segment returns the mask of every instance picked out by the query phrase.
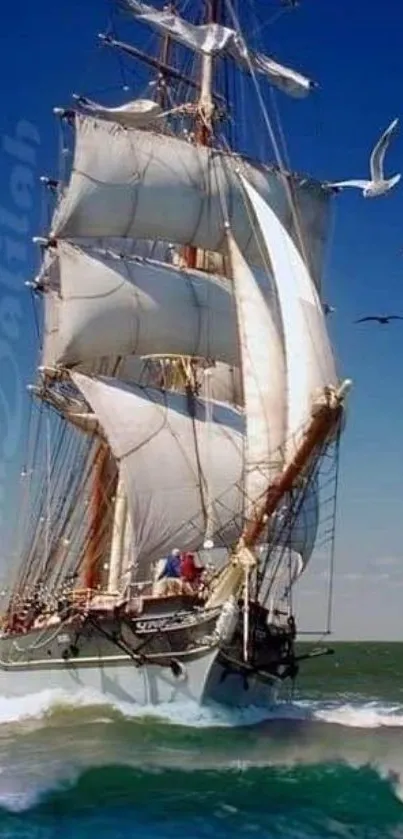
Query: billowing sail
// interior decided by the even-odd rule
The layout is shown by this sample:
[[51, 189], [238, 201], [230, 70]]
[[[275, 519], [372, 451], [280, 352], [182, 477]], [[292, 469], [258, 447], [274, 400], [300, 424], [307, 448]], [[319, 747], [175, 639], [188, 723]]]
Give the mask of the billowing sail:
[[[205, 495], [207, 483], [212, 504], [214, 541], [216, 546], [227, 546], [238, 538], [241, 529], [244, 498], [242, 482], [243, 465], [244, 419], [242, 413], [229, 406], [213, 403], [213, 421], [208, 441], [204, 429], [206, 413], [204, 400], [195, 399], [195, 418], [189, 417], [187, 397], [180, 394], [126, 385], [113, 379], [88, 377], [74, 372], [72, 378], [96, 414], [106, 434], [114, 454], [120, 461], [121, 474], [125, 485], [133, 530], [134, 548], [140, 576], [148, 577], [150, 563], [175, 547], [192, 550], [202, 547], [206, 520]], [[304, 507], [290, 537], [291, 547], [300, 553], [316, 531], [317, 519]], [[312, 496], [308, 508], [312, 511]], [[277, 536], [281, 539], [281, 527]]]
[[196, 549], [202, 545], [205, 529], [205, 492], [207, 478], [213, 504], [215, 543], [227, 545], [236, 539], [240, 530], [240, 515], [242, 507], [242, 415], [230, 406], [214, 405], [212, 429], [210, 437], [210, 474], [205, 476], [207, 455], [204, 431], [205, 407], [202, 401], [195, 400], [195, 419], [189, 417], [186, 397], [180, 394], [124, 385], [112, 379], [91, 379], [76, 373], [71, 376], [95, 412], [106, 434], [114, 454], [120, 461], [121, 474], [125, 484], [133, 528], [134, 550], [142, 566], [147, 569], [150, 563], [176, 546], [182, 549]]
[[322, 307], [318, 295], [307, 268], [292, 240], [273, 211], [246, 179], [241, 176], [242, 182], [259, 224], [273, 271], [280, 305], [284, 336], [288, 385], [288, 425], [287, 440], [290, 454], [294, 452], [299, 443], [316, 401], [325, 387], [337, 385], [338, 380]]
[[245, 512], [246, 518], [251, 519], [257, 502], [262, 499], [270, 482], [282, 468], [286, 418], [286, 382], [282, 338], [275, 318], [250, 269], [242, 255], [230, 231], [228, 235], [228, 247], [233, 278], [239, 336], [245, 415], [245, 457], [244, 474]]
[[298, 97], [306, 96], [314, 85], [309, 79], [299, 73], [276, 62], [266, 55], [249, 50], [241, 35], [233, 29], [216, 23], [200, 25], [195, 25], [187, 21], [168, 9], [158, 10], [140, 0], [119, 0], [121, 6], [130, 11], [139, 19], [161, 32], [168, 35], [192, 50], [209, 55], [217, 54], [230, 56], [241, 68], [263, 74], [268, 78], [269, 82], [290, 95]]
[[[56, 211], [51, 236], [71, 239], [86, 237], [127, 237], [135, 239], [159, 239], [176, 244], [191, 245], [211, 251], [225, 251], [225, 222], [228, 214], [233, 234], [244, 256], [251, 265], [262, 265], [261, 248], [245, 205], [244, 194], [235, 170], [240, 168], [250, 182], [265, 199], [291, 234], [310, 266], [316, 282], [320, 283], [323, 249], [326, 238], [330, 192], [319, 183], [280, 172], [275, 169], [248, 163], [238, 156], [195, 145], [179, 138], [123, 127], [115, 123], [76, 114], [76, 144], [73, 169], [69, 185]], [[293, 196], [292, 206], [290, 202], [290, 188]]]
[[[60, 299], [52, 290], [46, 303], [46, 309], [56, 310], [54, 317], [46, 318], [43, 362], [45, 366], [65, 365], [69, 366], [94, 360], [104, 356], [147, 355], [181, 355], [216, 359], [238, 366], [239, 358], [234, 299], [232, 285], [229, 280], [196, 271], [184, 270], [154, 261], [124, 258], [111, 252], [85, 251], [60, 240], [55, 256], [58, 263], [60, 287]], [[270, 283], [265, 281], [266, 298], [274, 304], [270, 296]]]

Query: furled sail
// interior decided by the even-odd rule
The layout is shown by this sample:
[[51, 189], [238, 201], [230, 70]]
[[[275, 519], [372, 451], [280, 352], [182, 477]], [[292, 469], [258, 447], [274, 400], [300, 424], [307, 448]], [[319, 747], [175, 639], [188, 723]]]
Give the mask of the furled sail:
[[[47, 294], [46, 309], [56, 310], [53, 317], [46, 317], [43, 362], [44, 366], [69, 366], [106, 356], [145, 355], [180, 355], [217, 359], [238, 366], [239, 360], [234, 299], [230, 280], [196, 271], [185, 270], [154, 261], [120, 257], [112, 252], [84, 250], [60, 240], [55, 255], [59, 269], [60, 298], [52, 291]], [[266, 298], [274, 309], [269, 281], [265, 281]]]
[[[226, 248], [223, 206], [227, 208], [233, 234], [246, 260], [253, 265], [262, 265], [261, 248], [245, 205], [244, 194], [236, 172], [240, 168], [248, 180], [265, 199], [289, 231], [308, 262], [316, 282], [320, 283], [323, 250], [326, 238], [330, 192], [319, 183], [245, 161], [241, 157], [190, 143], [183, 139], [125, 127], [103, 120], [76, 114], [76, 144], [73, 168], [69, 185], [59, 203], [53, 222], [52, 236], [71, 239], [86, 237], [128, 237], [134, 239], [158, 239], [177, 244], [190, 245], [212, 251], [222, 251]], [[289, 189], [294, 197], [292, 207], [289, 200]]]
[[153, 100], [141, 99], [137, 99], [117, 107], [105, 107], [83, 96], [76, 96], [76, 101], [81, 110], [91, 115], [126, 126], [134, 126], [140, 128], [144, 128], [152, 126], [158, 120], [161, 124], [161, 117], [163, 113], [161, 106]]
[[264, 495], [270, 482], [282, 468], [286, 418], [286, 386], [284, 358], [281, 334], [272, 309], [268, 306], [265, 297], [257, 284], [252, 272], [242, 255], [232, 234], [228, 230], [228, 247], [233, 279], [238, 323], [246, 427], [245, 432], [245, 460], [244, 471], [245, 515], [250, 520], [256, 504]]
[[[214, 521], [214, 541], [217, 546], [227, 546], [237, 539], [241, 530], [244, 499], [242, 484], [244, 419], [241, 412], [229, 406], [213, 403], [213, 419], [208, 452], [204, 426], [206, 414], [204, 400], [195, 399], [195, 417], [189, 415], [187, 398], [180, 394], [126, 385], [116, 380], [101, 377], [90, 378], [79, 373], [72, 373], [72, 378], [96, 414], [106, 434], [115, 457], [120, 461], [121, 474], [125, 485], [133, 530], [134, 550], [140, 576], [148, 577], [150, 563], [175, 547], [192, 550], [202, 547], [205, 531], [205, 488], [208, 481]], [[316, 534], [317, 518], [312, 513], [312, 497], [307, 501], [291, 535], [291, 546], [300, 553], [307, 539], [312, 540], [311, 532], [307, 533], [307, 526]], [[206, 475], [206, 462], [210, 471]]]
[[158, 10], [140, 0], [120, 0], [121, 7], [131, 12], [138, 19], [195, 51], [209, 55], [225, 55], [232, 58], [238, 65], [249, 72], [253, 71], [265, 75], [271, 84], [292, 96], [302, 97], [307, 95], [314, 85], [309, 79], [299, 73], [276, 62], [264, 54], [250, 51], [240, 33], [228, 27], [214, 23], [195, 26], [168, 9]]
[[288, 424], [287, 441], [291, 455], [299, 443], [316, 401], [323, 393], [323, 389], [330, 386], [336, 386], [338, 382], [333, 355], [320, 300], [307, 268], [292, 240], [275, 214], [246, 178], [241, 176], [242, 183], [257, 219], [264, 239], [273, 272], [279, 300], [283, 325], [288, 385]]

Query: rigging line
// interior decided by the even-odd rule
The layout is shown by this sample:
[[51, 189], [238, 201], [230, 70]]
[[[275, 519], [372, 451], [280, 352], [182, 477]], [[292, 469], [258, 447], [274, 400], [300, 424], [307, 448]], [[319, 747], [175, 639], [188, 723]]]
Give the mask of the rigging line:
[[[117, 37], [117, 31], [115, 22], [116, 16], [116, 9], [114, 3], [112, 2], [110, 7], [109, 14], [109, 18], [107, 30], [106, 34], [116, 39]], [[119, 51], [117, 51], [117, 61], [120, 75], [121, 79], [121, 85], [124, 90], [128, 88], [127, 80], [126, 69], [123, 57]]]
[[[32, 458], [29, 462], [29, 491], [33, 496], [34, 484], [34, 479], [36, 476], [36, 472], [34, 466], [35, 463], [39, 445], [40, 429], [43, 416], [43, 403], [41, 402], [38, 409], [37, 403], [32, 402], [36, 409], [37, 421], [36, 434], [35, 432], [32, 454]], [[26, 526], [29, 527], [30, 523], [30, 518], [29, 518]], [[21, 570], [23, 573], [23, 567], [21, 564]]]
[[[46, 475], [45, 473], [45, 478], [41, 485], [41, 488], [38, 496], [39, 502], [39, 516], [42, 516], [46, 505], [46, 497], [47, 489], [46, 491], [47, 484]], [[47, 408], [44, 413], [45, 429], [44, 443], [45, 447], [45, 455], [44, 459], [42, 463], [43, 469], [46, 470], [47, 456], [46, 442], [47, 434], [47, 425], [50, 414]], [[61, 436], [61, 440], [59, 437], [59, 447], [63, 439]], [[53, 472], [51, 465], [51, 473]], [[52, 473], [51, 478], [53, 477]]]
[[[266, 127], [270, 137], [279, 167], [281, 172], [284, 168], [280, 151], [266, 106], [257, 75], [249, 57], [247, 57], [249, 71], [252, 78]], [[293, 190], [290, 185], [289, 178], [283, 175], [283, 182], [285, 190], [300, 244], [303, 252], [306, 265], [309, 266], [310, 263], [300, 222], [299, 213], [293, 194]], [[242, 35], [239, 20], [234, 10], [231, 0], [225, 0], [231, 13], [234, 25], [238, 32]]]
[[43, 566], [45, 569], [49, 558], [50, 544], [51, 507], [50, 495], [51, 493], [51, 435], [49, 414], [48, 413], [45, 420], [46, 426], [46, 508], [45, 543], [45, 554]]
[[256, 35], [260, 35], [266, 28], [273, 25], [278, 22], [284, 14], [292, 10], [292, 6], [284, 6], [273, 13], [274, 14], [263, 23], [256, 12], [255, 13], [256, 19], [259, 19], [259, 24], [248, 34], [252, 38]]
[[[85, 468], [85, 462], [91, 451], [91, 445], [88, 440], [79, 438], [74, 438], [72, 433], [70, 434], [74, 446], [73, 459], [70, 465], [70, 478], [67, 483], [63, 505], [60, 515], [61, 520], [60, 533], [63, 533], [66, 528], [71, 506], [74, 502], [74, 497], [80, 489], [83, 479], [83, 467]], [[65, 516], [63, 512], [66, 506], [67, 507]]]
[[[66, 459], [70, 461], [69, 467], [70, 469], [70, 477], [67, 478], [65, 486], [61, 488], [60, 492], [56, 493], [57, 504], [55, 504], [55, 516], [58, 520], [53, 525], [53, 541], [56, 551], [59, 543], [65, 530], [66, 512], [65, 512], [69, 502], [69, 497], [73, 495], [75, 485], [78, 481], [80, 477], [80, 472], [79, 467], [81, 464], [81, 439], [80, 444], [74, 454], [72, 462], [70, 452], [72, 445], [69, 445], [66, 452]], [[54, 572], [54, 566], [46, 569], [47, 574]], [[71, 434], [73, 445], [76, 442]], [[60, 503], [60, 495], [61, 497], [61, 506]]]
[[328, 596], [326, 633], [330, 634], [332, 630], [333, 593], [334, 589], [335, 556], [336, 536], [337, 510], [338, 496], [339, 474], [340, 448], [341, 429], [339, 431], [336, 443], [335, 457], [336, 463], [335, 485], [334, 504], [333, 510], [334, 514], [333, 527], [331, 539], [331, 551], [329, 569], [329, 579]]
[[43, 349], [42, 348], [41, 335], [40, 330], [39, 319], [36, 304], [37, 301], [35, 291], [32, 289], [30, 289], [30, 296], [33, 312], [34, 323], [36, 335], [36, 338], [39, 344], [39, 350]]
[[191, 419], [192, 425], [195, 459], [196, 457], [196, 465], [199, 481], [198, 487], [199, 485], [200, 500], [205, 528], [207, 528], [208, 520], [208, 508], [205, 497], [205, 490], [208, 494], [208, 484], [203, 473], [201, 462], [199, 444], [198, 440], [196, 423], [197, 405], [194, 393], [191, 386], [190, 382], [188, 382], [185, 387], [188, 414]]
[[17, 556], [23, 551], [24, 535], [24, 530], [20, 525], [20, 521], [25, 522], [27, 521], [29, 495], [31, 474], [28, 470], [28, 466], [30, 461], [30, 448], [32, 444], [33, 427], [34, 419], [34, 404], [32, 399], [29, 399], [28, 410], [28, 415], [26, 423], [26, 434], [24, 434], [24, 453], [21, 472], [22, 486], [20, 484], [20, 490], [19, 495], [22, 503], [18, 505], [18, 517], [19, 517], [17, 530], [18, 536], [16, 542], [16, 554]]
[[[75, 434], [73, 429], [67, 429], [67, 441], [66, 450], [58, 470], [64, 481], [58, 490], [57, 495], [65, 495], [68, 501], [69, 491], [72, 484], [78, 482], [80, 478], [80, 471], [79, 467], [82, 459], [82, 450], [86, 445], [85, 437], [83, 440]], [[65, 462], [67, 466], [65, 477], [64, 475], [64, 468]]]
[[[77, 571], [88, 527], [88, 511], [85, 499], [85, 495], [89, 490], [89, 480], [92, 475], [93, 447], [88, 450], [85, 471], [81, 479], [81, 484], [77, 489], [76, 495], [72, 495], [69, 510], [68, 508], [64, 533], [74, 534], [69, 539], [69, 549], [66, 553], [64, 562], [60, 564], [59, 570], [57, 572], [56, 579], [63, 578], [67, 571], [71, 571], [72, 566]], [[80, 518], [75, 517], [77, 510], [80, 498], [83, 498], [82, 508], [80, 512]]]
[[[41, 483], [41, 488], [38, 496], [39, 502], [37, 506], [37, 513], [39, 520], [36, 524], [36, 533], [34, 537], [33, 551], [31, 551], [31, 561], [29, 567], [29, 571], [30, 575], [35, 574], [35, 567], [37, 576], [41, 573], [42, 566], [42, 562], [35, 566], [37, 555], [37, 547], [38, 539], [42, 530], [41, 523], [46, 522], [46, 515], [44, 516], [44, 509], [46, 502], [46, 493], [47, 479], [45, 473], [44, 479]], [[55, 468], [55, 458], [60, 450], [63, 450], [64, 434], [64, 426], [62, 426], [62, 432], [59, 436], [57, 447], [53, 454], [53, 462], [51, 468], [51, 474], [50, 479], [52, 483]], [[46, 464], [46, 447], [45, 449], [45, 457], [42, 464]], [[45, 423], [50, 412], [46, 411]], [[45, 430], [45, 444], [46, 442], [46, 428]], [[51, 544], [49, 544], [49, 552], [51, 549]], [[58, 420], [60, 425], [60, 419], [58, 415]]]
[[[287, 512], [290, 518], [286, 518], [280, 532], [280, 539], [282, 532], [287, 533], [291, 533], [300, 513], [301, 509], [306, 497], [306, 494], [311, 483], [314, 479], [317, 466], [320, 457], [320, 453], [317, 460], [310, 468], [304, 484], [303, 491], [295, 495], [293, 500], [291, 492], [291, 506], [289, 507], [287, 502]], [[272, 558], [271, 554], [275, 545], [272, 543], [269, 547], [263, 567], [262, 578], [266, 575], [270, 563]], [[285, 548], [283, 547], [280, 552], [280, 556], [273, 573], [273, 581], [274, 581], [280, 564], [283, 558]], [[270, 533], [270, 522], [268, 525]], [[269, 586], [268, 594], [271, 592]]]

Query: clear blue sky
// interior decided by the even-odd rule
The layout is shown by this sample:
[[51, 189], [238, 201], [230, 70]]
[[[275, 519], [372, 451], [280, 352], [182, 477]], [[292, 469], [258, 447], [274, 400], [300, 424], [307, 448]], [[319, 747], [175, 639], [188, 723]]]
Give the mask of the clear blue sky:
[[[341, 637], [402, 637], [400, 612], [403, 595], [403, 385], [402, 381], [403, 321], [384, 328], [351, 324], [360, 314], [403, 311], [403, 186], [399, 185], [389, 196], [371, 201], [350, 190], [337, 197], [325, 280], [326, 298], [338, 310], [332, 317], [332, 330], [342, 373], [355, 381], [343, 447], [338, 536], [335, 629]], [[72, 91], [93, 93], [117, 82], [116, 60], [106, 52], [96, 51], [96, 33], [106, 29], [107, 4], [100, 0], [53, 3], [48, 0], [14, 0], [3, 8], [0, 41], [1, 110], [0, 115], [0, 225], [0, 281], [7, 263], [7, 237], [20, 245], [21, 279], [15, 274], [14, 302], [6, 306], [21, 307], [18, 337], [8, 315], [6, 341], [18, 358], [19, 376], [24, 384], [31, 379], [36, 350], [30, 298], [22, 284], [36, 269], [36, 252], [29, 239], [43, 226], [39, 174], [55, 174], [57, 158], [57, 130], [51, 111], [55, 105], [68, 104]], [[265, 47], [279, 59], [305, 72], [319, 82], [320, 90], [301, 103], [277, 95], [292, 167], [327, 180], [366, 176], [371, 147], [395, 115], [403, 119], [403, 52], [401, 45], [403, 10], [400, 0], [389, 0], [385, 6], [347, 0], [303, 0], [298, 10], [264, 30]], [[9, 187], [15, 162], [4, 148], [4, 137], [13, 136], [17, 122], [30, 120], [40, 136], [33, 173], [35, 180], [32, 207], [26, 212], [15, 205]], [[317, 625], [322, 613], [323, 566], [318, 556], [301, 585], [300, 605], [305, 627]], [[16, 454], [8, 458], [0, 451], [0, 481], [6, 489], [1, 505], [6, 522], [15, 506], [14, 491], [19, 472]], [[388, 151], [387, 164], [390, 175], [403, 170], [403, 124]], [[0, 392], [9, 405], [15, 378], [8, 374], [0, 353]], [[29, 233], [25, 239], [11, 230], [7, 212], [16, 214], [22, 226], [26, 215]], [[16, 436], [14, 448], [20, 452], [24, 441], [17, 417], [13, 423]], [[257, 6], [262, 18], [275, 4], [262, 1]], [[6, 424], [0, 399], [1, 444]], [[0, 284], [0, 305], [7, 292]], [[0, 332], [5, 326], [0, 308]]]

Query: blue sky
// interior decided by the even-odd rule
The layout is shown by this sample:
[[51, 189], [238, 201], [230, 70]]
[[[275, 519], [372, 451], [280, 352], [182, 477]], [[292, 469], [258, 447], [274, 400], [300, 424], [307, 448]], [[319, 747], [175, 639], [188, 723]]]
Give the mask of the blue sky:
[[[344, 192], [334, 201], [334, 218], [324, 283], [327, 300], [337, 308], [331, 327], [342, 374], [355, 380], [343, 444], [338, 529], [335, 629], [340, 637], [401, 637], [401, 601], [403, 597], [403, 385], [402, 381], [403, 321], [384, 328], [351, 323], [357, 316], [374, 312], [403, 312], [403, 186], [384, 198], [366, 201], [354, 190]], [[0, 308], [0, 337], [18, 361], [20, 386], [31, 380], [36, 354], [31, 300], [23, 284], [37, 269], [37, 253], [29, 238], [42, 229], [44, 209], [38, 175], [57, 172], [57, 132], [52, 107], [68, 103], [71, 92], [85, 92], [103, 98], [96, 92], [116, 83], [117, 67], [114, 56], [96, 49], [96, 33], [106, 29], [107, 4], [98, 0], [52, 4], [47, 0], [15, 0], [3, 9], [0, 39], [0, 75], [2, 83], [0, 122]], [[292, 167], [327, 180], [366, 176], [370, 149], [395, 115], [403, 119], [403, 52], [401, 48], [403, 13], [400, 0], [390, 0], [381, 15], [379, 4], [302, 0], [300, 7], [260, 33], [260, 46], [319, 81], [320, 89], [305, 101], [290, 100], [279, 94], [277, 98]], [[20, 120], [30, 121], [40, 140], [31, 139], [34, 188], [25, 208], [15, 204], [16, 159], [7, 152]], [[12, 421], [15, 437], [7, 452], [0, 451], [0, 481], [5, 493], [0, 498], [4, 518], [3, 539], [13, 512], [18, 512], [14, 491], [19, 477], [18, 458], [23, 445], [23, 412]], [[317, 626], [323, 611], [324, 561], [318, 555], [302, 581], [299, 601], [304, 627]], [[388, 173], [403, 172], [403, 125], [387, 152]], [[5, 374], [0, 345], [1, 394], [10, 406], [15, 378]], [[10, 294], [3, 283], [13, 241], [15, 285]], [[263, 20], [276, 5], [262, 1], [256, 5]], [[29, 231], [25, 238], [17, 231], [19, 225]], [[0, 406], [0, 423], [6, 423]]]

